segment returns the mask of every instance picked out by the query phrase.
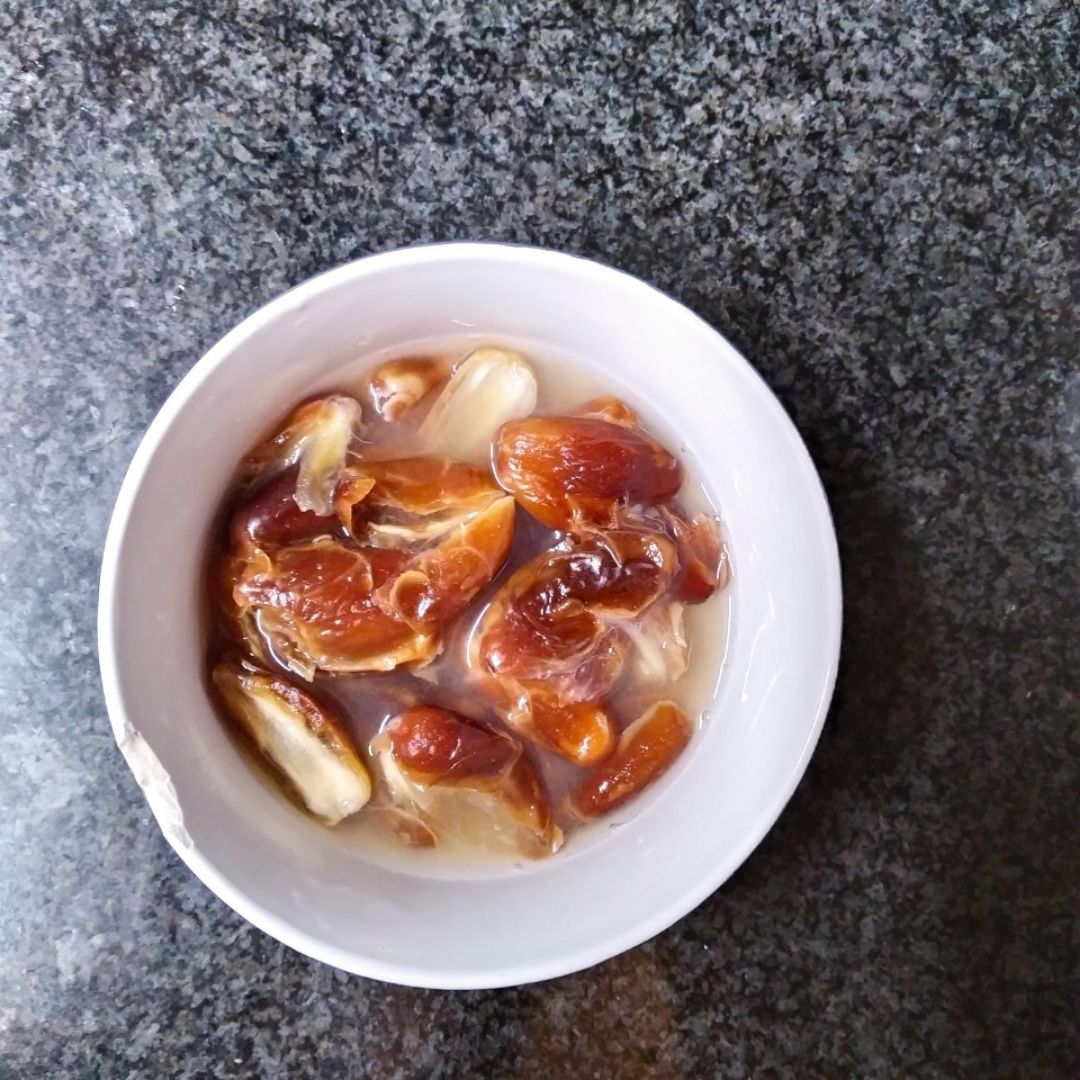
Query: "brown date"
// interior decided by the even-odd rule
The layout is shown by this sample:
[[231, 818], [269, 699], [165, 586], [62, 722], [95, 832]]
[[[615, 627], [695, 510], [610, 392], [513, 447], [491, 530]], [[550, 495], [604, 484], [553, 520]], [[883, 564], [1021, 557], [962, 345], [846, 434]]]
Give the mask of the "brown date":
[[[230, 548], [218, 567], [219, 602], [237, 637], [260, 662], [270, 660], [266, 647], [301, 677], [311, 679], [319, 669], [332, 673], [390, 669], [403, 664], [423, 665], [438, 655], [440, 626], [466, 606], [500, 569], [512, 545], [515, 505], [484, 470], [444, 458], [411, 458], [373, 463], [355, 462], [316, 474], [320, 488], [332, 493], [326, 514], [302, 510], [299, 489], [304, 463], [289, 465], [245, 498], [233, 512], [229, 532]], [[276, 450], [284, 453], [307, 438], [321, 439], [315, 418], [342, 436], [341, 424], [351, 413], [338, 399], [326, 399], [297, 409], [286, 429], [248, 459], [262, 459], [268, 472]], [[329, 463], [345, 444], [328, 436], [308, 466]]]
[[384, 419], [390, 422], [398, 422], [421, 400], [446, 377], [446, 364], [436, 359], [416, 357], [391, 360], [377, 369], [371, 377], [369, 385], [375, 411]]
[[302, 540], [306, 540], [335, 530], [337, 522], [334, 516], [299, 510], [294, 497], [299, 468], [295, 465], [283, 471], [246, 498], [235, 508], [230, 525], [230, 539], [233, 546], [239, 548], [249, 541], [264, 546], [279, 546]]
[[535, 858], [555, 851], [563, 836], [552, 820], [549, 804], [537, 774], [517, 739], [442, 708], [415, 706], [393, 719], [373, 743], [387, 794], [399, 813], [413, 819], [414, 825], [403, 829], [400, 821], [395, 825], [415, 842], [426, 845], [445, 839], [508, 843], [522, 854]]
[[720, 538], [715, 520], [701, 513], [689, 519], [675, 504], [666, 504], [655, 507], [639, 507], [619, 513], [620, 525], [625, 528], [661, 532], [675, 544], [678, 553], [679, 569], [673, 585], [672, 596], [678, 601], [691, 604], [701, 603], [725, 586], [730, 572], [726, 552]]
[[416, 631], [401, 619], [379, 606], [374, 597], [375, 590], [401, 573], [410, 559], [403, 553], [373, 549], [352, 549], [328, 538], [310, 542], [291, 545], [272, 553], [256, 549], [233, 559], [233, 601], [240, 619], [253, 624], [245, 636], [254, 647], [262, 633], [281, 660], [303, 677], [311, 678], [317, 669], [333, 672], [387, 670], [404, 663], [425, 663], [435, 656], [438, 643], [432, 634]]
[[[678, 566], [673, 544], [660, 534], [618, 530], [593, 536], [541, 554], [515, 572], [495, 597], [476, 633], [477, 659], [482, 669], [496, 676], [550, 679], [560, 668], [569, 668], [565, 691], [582, 684], [579, 670], [612, 640], [611, 622], [641, 614], [666, 591]], [[602, 693], [611, 687], [590, 685], [588, 690]]]
[[665, 507], [662, 511], [668, 522], [669, 532], [678, 547], [680, 567], [674, 586], [674, 594], [677, 599], [690, 604], [700, 603], [708, 599], [726, 583], [728, 568], [726, 555], [713, 520], [702, 514], [688, 520]]
[[614, 743], [613, 727], [602, 700], [620, 677], [630, 642], [621, 625], [649, 609], [666, 591], [677, 567], [674, 545], [661, 534], [617, 530], [573, 542], [539, 556], [518, 570], [501, 588], [471, 637], [469, 663], [475, 678], [513, 727], [580, 765], [602, 760]]
[[506, 496], [496, 499], [485, 509], [445, 533], [438, 544], [414, 556], [402, 572], [384, 585], [377, 586], [376, 599], [382, 608], [417, 629], [434, 626], [445, 622], [460, 612], [495, 576], [508, 556], [514, 528], [514, 501]]
[[297, 466], [294, 497], [298, 509], [326, 516], [332, 512], [335, 487], [356, 435], [361, 431], [361, 407], [355, 399], [342, 395], [332, 395], [304, 403], [293, 411], [276, 435], [264, 441], [244, 459], [240, 470], [245, 483], [259, 483], [292, 466]]
[[521, 712], [511, 714], [522, 731], [527, 732], [539, 743], [575, 764], [587, 766], [606, 759], [615, 743], [615, 727], [608, 709], [602, 702], [580, 702], [565, 704], [546, 694], [543, 687], [536, 687], [527, 692]]
[[377, 505], [424, 515], [451, 510], [461, 513], [479, 508], [502, 494], [487, 470], [444, 457], [413, 457], [402, 459], [366, 463], [359, 467], [375, 482], [369, 499]]
[[456, 777], [499, 776], [520, 757], [520, 749], [513, 741], [476, 724], [467, 721], [448, 710], [426, 706], [414, 706], [394, 719], [386, 729], [395, 758], [416, 782], [426, 784], [451, 780]]
[[232, 612], [257, 657], [260, 635], [271, 640], [274, 651], [296, 672], [309, 679], [319, 669], [330, 672], [389, 670], [403, 664], [423, 665], [438, 655], [440, 625], [460, 611], [495, 575], [507, 556], [513, 533], [514, 501], [503, 495], [480, 513], [453, 528], [434, 546], [413, 555], [398, 549], [370, 547], [355, 548], [326, 537], [273, 550], [251, 547], [227, 555], [225, 575], [232, 583]]
[[689, 742], [692, 734], [692, 725], [684, 712], [671, 701], [661, 701], [651, 708], [624, 731], [612, 756], [596, 768], [568, 800], [571, 813], [582, 818], [591, 818], [606, 814], [638, 794], [667, 770]]
[[[497, 480], [532, 516], [551, 529], [577, 529], [584, 525], [614, 526], [619, 506], [635, 504], [653, 505], [674, 497], [682, 483], [682, 470], [677, 460], [657, 441], [629, 423], [621, 413], [618, 423], [598, 415], [571, 417], [532, 418], [504, 424], [496, 436], [492, 459]], [[615, 411], [607, 401], [597, 409]]]

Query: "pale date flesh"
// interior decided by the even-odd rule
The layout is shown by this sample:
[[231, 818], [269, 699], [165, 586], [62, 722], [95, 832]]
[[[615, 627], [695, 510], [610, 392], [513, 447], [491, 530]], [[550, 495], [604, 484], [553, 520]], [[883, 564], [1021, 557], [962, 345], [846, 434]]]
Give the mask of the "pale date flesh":
[[519, 742], [511, 736], [445, 709], [417, 705], [391, 720], [373, 742], [380, 780], [379, 801], [393, 810], [395, 827], [408, 842], [422, 847], [450, 841], [474, 849], [508, 849], [530, 858], [553, 853], [562, 843], [562, 832], [554, 822], [541, 781]]
[[247, 665], [225, 662], [217, 664], [212, 673], [213, 685], [228, 710], [240, 724], [256, 748], [264, 755], [312, 814], [333, 825], [361, 809], [372, 795], [369, 773], [337, 718], [324, 706], [282, 676]]

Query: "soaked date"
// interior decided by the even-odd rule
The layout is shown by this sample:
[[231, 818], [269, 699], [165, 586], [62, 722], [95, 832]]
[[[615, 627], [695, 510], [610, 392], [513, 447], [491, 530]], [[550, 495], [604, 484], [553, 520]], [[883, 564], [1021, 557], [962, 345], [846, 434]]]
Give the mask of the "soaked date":
[[[541, 781], [520, 743], [507, 733], [490, 728], [445, 709], [417, 705], [393, 719], [373, 742], [383, 795], [398, 816], [396, 826], [413, 843], [431, 847], [442, 839], [473, 847], [508, 847], [518, 854], [533, 857], [554, 852], [562, 844], [562, 832], [554, 822]], [[401, 819], [412, 818], [411, 827]]]
[[655, 505], [676, 495], [682, 483], [682, 471], [678, 461], [652, 437], [626, 422], [614, 422], [599, 414], [579, 417], [532, 418], [503, 425], [498, 434], [493, 457], [496, 478], [532, 516], [551, 529], [578, 529], [584, 524], [607, 526], [616, 525], [618, 508], [634, 504]]
[[624, 731], [611, 758], [595, 769], [569, 799], [570, 811], [583, 818], [596, 817], [610, 812], [640, 793], [668, 769], [690, 741], [692, 726], [686, 714], [671, 701], [662, 701], [653, 706]]

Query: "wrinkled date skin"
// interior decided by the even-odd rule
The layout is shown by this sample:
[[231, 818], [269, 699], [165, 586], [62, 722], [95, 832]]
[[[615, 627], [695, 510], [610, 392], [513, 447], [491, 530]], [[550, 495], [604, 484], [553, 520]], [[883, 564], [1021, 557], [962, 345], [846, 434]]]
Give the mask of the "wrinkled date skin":
[[425, 828], [435, 841], [443, 832], [461, 827], [464, 816], [462, 794], [483, 795], [488, 814], [503, 820], [505, 833], [514, 836], [519, 851], [531, 857], [549, 853], [561, 844], [561, 831], [553, 824], [550, 806], [537, 773], [517, 739], [445, 709], [417, 705], [391, 720], [379, 739], [384, 744], [380, 754], [389, 795], [399, 811], [409, 815], [421, 826], [405, 833], [425, 843]]
[[569, 799], [569, 812], [581, 818], [594, 818], [610, 812], [641, 792], [667, 770], [691, 740], [692, 726], [686, 714], [671, 701], [662, 701], [655, 705], [625, 730], [613, 755], [594, 770]]
[[415, 706], [395, 718], [387, 727], [387, 734], [396, 759], [414, 781], [423, 784], [451, 781], [455, 778], [467, 780], [486, 776], [499, 777], [520, 757], [520, 748], [509, 738], [467, 720], [449, 710], [427, 706]]
[[688, 520], [671, 501], [681, 487], [682, 471], [676, 459], [659, 443], [641, 430], [636, 414], [616, 398], [603, 398], [587, 403], [573, 416], [528, 419], [502, 426], [492, 454], [496, 477], [526, 511], [549, 528], [588, 534], [607, 527], [661, 531], [678, 546], [681, 567], [673, 594], [676, 600], [698, 604], [714, 594], [724, 581], [724, 555], [713, 521], [701, 515]]
[[[423, 665], [438, 655], [440, 627], [465, 607], [502, 567], [513, 539], [514, 504], [483, 471], [441, 458], [412, 458], [389, 462], [342, 464], [340, 429], [345, 399], [337, 397], [331, 410], [316, 402], [303, 406], [307, 446], [329, 444], [333, 453], [309, 454], [308, 484], [331, 494], [324, 501], [328, 514], [299, 508], [295, 484], [305, 465], [289, 465], [254, 488], [235, 509], [229, 527], [229, 546], [218, 575], [222, 607], [255, 657], [266, 660], [264, 642], [268, 640], [276, 657], [307, 680], [319, 670], [330, 672], [390, 670], [402, 664]], [[273, 448], [286, 444], [280, 434], [248, 459], [273, 462]], [[332, 443], [309, 418], [326, 416], [337, 425]], [[335, 473], [330, 478], [315, 469], [321, 460]], [[286, 432], [298, 428], [294, 417]]]
[[410, 559], [400, 552], [350, 548], [336, 541], [327, 538], [287, 546], [271, 554], [257, 548], [237, 558], [232, 596], [240, 611], [257, 618], [259, 631], [269, 639], [280, 660], [307, 678], [314, 671], [388, 670], [403, 663], [428, 661], [435, 654], [435, 636], [416, 633], [405, 621], [376, 603], [375, 591], [403, 572]]
[[709, 599], [726, 581], [727, 566], [726, 557], [713, 521], [701, 514], [688, 520], [665, 509], [671, 535], [679, 549], [680, 571], [674, 586], [675, 597], [687, 603], [696, 604]]
[[441, 457], [412, 457], [387, 461], [356, 464], [347, 469], [339, 482], [335, 508], [350, 532], [358, 537], [366, 526], [394, 523], [407, 540], [419, 533], [426, 535], [437, 532], [488, 506], [503, 494], [488, 473], [468, 464]]
[[375, 411], [385, 420], [393, 423], [401, 420], [446, 377], [445, 363], [437, 359], [420, 357], [409, 357], [390, 361], [379, 368], [372, 374], [369, 385]]
[[672, 596], [683, 603], [695, 604], [704, 602], [726, 584], [728, 573], [727, 559], [713, 520], [705, 515], [697, 515], [689, 519], [675, 506], [669, 504], [656, 507], [638, 507], [619, 513], [620, 525], [629, 529], [655, 530], [668, 537], [675, 545], [678, 553], [679, 569], [673, 584]]
[[[467, 520], [452, 525], [434, 545], [412, 553], [408, 548], [358, 547], [327, 536], [279, 547], [247, 545], [227, 556], [227, 576], [233, 581], [231, 598], [236, 614], [271, 639], [279, 656], [307, 679], [318, 669], [330, 672], [390, 670], [404, 663], [425, 664], [437, 654], [439, 627], [463, 609], [499, 570], [508, 553], [513, 534], [513, 501], [504, 495]], [[250, 630], [244, 634], [249, 642], [255, 640]]]
[[230, 537], [232, 547], [239, 549], [249, 543], [266, 546], [280, 546], [302, 540], [306, 540], [333, 531], [336, 525], [336, 517], [302, 510], [297, 506], [294, 496], [299, 468], [295, 466], [288, 468], [239, 504], [232, 515]]
[[682, 470], [677, 460], [655, 440], [627, 422], [614, 422], [603, 415], [533, 418], [505, 424], [498, 433], [492, 455], [497, 480], [531, 515], [552, 530], [576, 529], [584, 524], [615, 526], [618, 507], [629, 504], [655, 505], [673, 497], [682, 485]]
[[[612, 752], [616, 728], [604, 699], [621, 675], [631, 642], [678, 632], [677, 604], [703, 602], [721, 585], [725, 557], [713, 522], [702, 515], [688, 520], [673, 501], [683, 479], [677, 459], [642, 430], [633, 411], [614, 397], [590, 402], [572, 416], [528, 419], [504, 425], [497, 437], [492, 458], [497, 479], [529, 513], [546, 526], [571, 532], [562, 549], [544, 554], [517, 572], [498, 594], [473, 638], [470, 665], [509, 723], [524, 734], [578, 764], [591, 766]], [[648, 614], [650, 633], [627, 634]], [[676, 655], [679, 643], [673, 640], [666, 654]]]
[[565, 550], [543, 553], [517, 571], [499, 592], [473, 635], [469, 665], [513, 727], [578, 764], [590, 764], [608, 755], [615, 741], [611, 718], [602, 702], [622, 671], [629, 643], [618, 625], [643, 613], [666, 591], [678, 567], [674, 545], [660, 534], [617, 530], [584, 540], [570, 542]]

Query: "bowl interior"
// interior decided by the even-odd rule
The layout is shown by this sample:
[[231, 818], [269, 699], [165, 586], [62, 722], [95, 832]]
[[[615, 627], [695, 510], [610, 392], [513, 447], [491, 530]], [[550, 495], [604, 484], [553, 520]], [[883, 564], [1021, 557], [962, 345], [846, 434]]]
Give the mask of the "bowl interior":
[[[215, 892], [253, 922], [292, 946], [350, 971], [417, 985], [461, 987], [513, 984], [576, 970], [644, 940], [684, 914], [727, 877], [763, 836], [795, 787], [817, 738], [835, 674], [840, 622], [839, 580], [834, 537], [819, 482], [793, 426], [762, 382], [724, 340], [672, 300], [625, 275], [565, 255], [486, 245], [450, 245], [377, 256], [316, 278], [257, 312], [206, 355], [170, 398], [140, 448], [119, 499], [103, 568], [100, 638], [103, 676], [113, 724], [142, 780], [151, 777], [152, 806], [181, 856]], [[629, 388], [646, 421], [676, 434], [704, 477], [724, 516], [736, 571], [734, 609], [725, 671], [708, 723], [671, 774], [646, 795], [627, 822], [595, 842], [515, 873], [433, 879], [366, 859], [362, 850], [299, 815], [255, 775], [224, 732], [204, 693], [200, 574], [207, 532], [238, 457], [298, 398], [335, 386], [340, 372], [367, 354], [417, 340], [457, 338], [474, 333], [486, 339], [533, 342], [559, 356], [582, 357], [597, 373]]]

